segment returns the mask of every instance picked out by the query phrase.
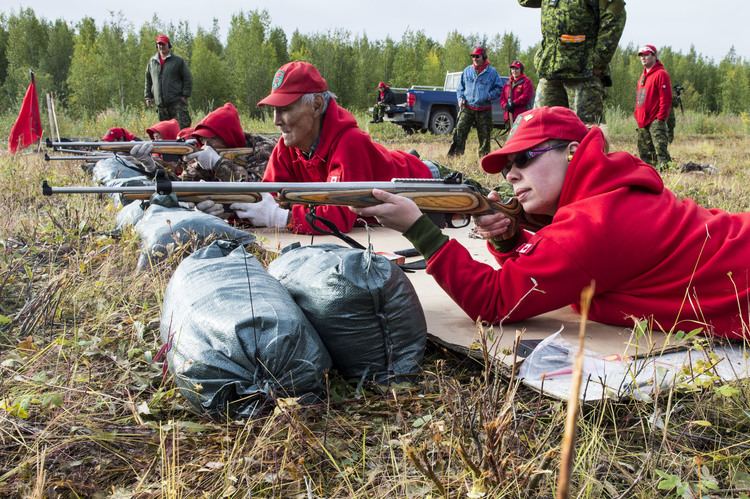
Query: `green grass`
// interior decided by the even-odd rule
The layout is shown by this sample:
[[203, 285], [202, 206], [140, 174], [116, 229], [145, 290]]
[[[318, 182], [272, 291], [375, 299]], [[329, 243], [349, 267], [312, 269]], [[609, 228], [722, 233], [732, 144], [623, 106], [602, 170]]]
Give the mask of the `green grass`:
[[[43, 177], [61, 184], [88, 183], [88, 178], [75, 164], [44, 163], [36, 153], [12, 157], [0, 154], [0, 204], [5, 212], [0, 221], [0, 446], [0, 496], [47, 497], [467, 497], [554, 497], [565, 407], [509, 380], [507, 370], [492, 362], [484, 364], [434, 345], [429, 346], [422, 378], [415, 384], [357, 391], [332, 373], [326, 402], [305, 408], [286, 398], [272, 414], [252, 421], [210, 422], [193, 415], [153, 357], [160, 346], [158, 331], [162, 293], [177, 262], [169, 261], [148, 273], [134, 273], [139, 241], [131, 231], [117, 241], [105, 234], [113, 227], [114, 211], [108, 201], [79, 195], [43, 198], [38, 191]], [[747, 497], [750, 486], [750, 382], [722, 386], [681, 386], [662, 392], [651, 401], [603, 402], [584, 407], [578, 423], [578, 438], [571, 490], [576, 497]], [[665, 182], [680, 195], [691, 195], [707, 205], [732, 210], [749, 210], [748, 173], [750, 139], [739, 118], [701, 117], [688, 115], [671, 150], [677, 161], [713, 162], [719, 170], [716, 175], [665, 173]], [[393, 148], [412, 149], [491, 184], [498, 179], [481, 173], [475, 153], [448, 161], [449, 138], [426, 135], [407, 136], [391, 124], [367, 125], [364, 114], [357, 116], [375, 139]], [[108, 126], [123, 125], [135, 131], [152, 121], [147, 114], [104, 114], [83, 122], [61, 121], [65, 135], [99, 137]], [[635, 137], [626, 115], [612, 115], [607, 126], [613, 149], [635, 150]], [[272, 132], [271, 123], [242, 120], [248, 130]], [[706, 135], [695, 132], [700, 126], [720, 131]], [[476, 138], [471, 138], [466, 151], [476, 151]]]

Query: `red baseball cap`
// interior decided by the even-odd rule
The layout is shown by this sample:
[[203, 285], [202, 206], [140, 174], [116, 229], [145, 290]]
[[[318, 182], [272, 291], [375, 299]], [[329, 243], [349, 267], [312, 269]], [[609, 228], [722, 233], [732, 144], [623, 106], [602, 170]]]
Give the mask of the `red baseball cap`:
[[160, 34], [156, 36], [155, 41], [157, 43], [163, 43], [169, 45], [170, 45], [170, 41], [169, 37], [163, 34]]
[[480, 55], [484, 57], [486, 57], [486, 52], [484, 48], [480, 46], [478, 46], [474, 48], [474, 50], [469, 54], [472, 55]]
[[388, 86], [384, 83], [386, 82], [381, 81], [380, 83], [379, 81], [378, 88], [384, 88]]
[[551, 139], [575, 141], [581, 142], [589, 130], [573, 111], [566, 107], [556, 106], [537, 108], [524, 112], [517, 117], [510, 132], [509, 137], [502, 148], [484, 156], [481, 160], [482, 168], [489, 173], [498, 173], [508, 165], [508, 156], [528, 150]]
[[516, 68], [523, 69], [524, 66], [523, 65], [520, 60], [513, 60], [509, 66], [511, 68]]
[[638, 53], [639, 57], [641, 55], [648, 54], [652, 54], [655, 56], [657, 55], [657, 51], [654, 45], [648, 44], [647, 44], [640, 47]]
[[277, 70], [273, 79], [272, 84], [271, 93], [262, 100], [258, 102], [257, 106], [266, 106], [283, 107], [293, 103], [305, 94], [323, 92], [328, 90], [328, 86], [326, 81], [320, 74], [317, 68], [313, 65], [307, 62], [301, 61], [294, 61], [284, 65]]

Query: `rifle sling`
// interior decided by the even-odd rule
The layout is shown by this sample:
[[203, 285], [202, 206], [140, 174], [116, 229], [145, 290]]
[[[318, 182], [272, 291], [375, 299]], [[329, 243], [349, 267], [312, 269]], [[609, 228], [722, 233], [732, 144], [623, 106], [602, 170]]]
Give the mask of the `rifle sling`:
[[[318, 216], [315, 212], [315, 206], [311, 206], [309, 211], [305, 217], [309, 225], [316, 231], [326, 235], [332, 235], [347, 243], [351, 247], [356, 249], [367, 250], [363, 245], [340, 231], [333, 222], [323, 217]], [[418, 261], [404, 264], [396, 264], [406, 273], [411, 273], [417, 270], [422, 270], [426, 269], [426, 261], [423, 259]], [[324, 228], [316, 225], [318, 221], [326, 227]], [[401, 250], [405, 253], [408, 250]]]

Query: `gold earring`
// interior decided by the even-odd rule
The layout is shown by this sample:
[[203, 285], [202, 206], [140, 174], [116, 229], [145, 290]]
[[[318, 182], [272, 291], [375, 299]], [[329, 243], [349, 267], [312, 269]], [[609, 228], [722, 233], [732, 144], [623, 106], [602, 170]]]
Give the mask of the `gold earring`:
[[567, 157], [568, 162], [571, 162], [573, 158], [573, 153], [569, 153], [569, 155]]

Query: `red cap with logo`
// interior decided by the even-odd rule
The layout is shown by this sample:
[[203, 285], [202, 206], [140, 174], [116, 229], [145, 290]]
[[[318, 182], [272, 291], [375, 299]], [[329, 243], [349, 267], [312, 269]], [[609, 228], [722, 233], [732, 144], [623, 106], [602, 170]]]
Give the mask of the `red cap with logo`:
[[326, 81], [320, 74], [317, 68], [313, 65], [307, 62], [301, 61], [294, 61], [284, 65], [278, 69], [273, 79], [272, 84], [271, 93], [262, 100], [258, 102], [257, 106], [266, 106], [283, 107], [293, 103], [305, 94], [323, 92], [328, 90], [328, 86]]
[[156, 43], [161, 43], [165, 44], [170, 45], [170, 40], [167, 35], [162, 34], [158, 34], [155, 39]]
[[638, 53], [639, 57], [641, 55], [652, 54], [655, 56], [657, 55], [657, 51], [654, 45], [650, 44], [647, 44], [640, 47]]
[[554, 139], [579, 142], [584, 138], [588, 131], [584, 124], [573, 111], [566, 107], [556, 106], [536, 108], [525, 112], [517, 117], [513, 125], [508, 138], [503, 147], [485, 156], [481, 160], [482, 168], [489, 173], [497, 173], [507, 166], [508, 156], [528, 150], [549, 140]]
[[521, 62], [520, 60], [515, 60], [510, 63], [509, 68], [518, 68], [523, 70], [524, 66]]
[[480, 46], [478, 46], [474, 48], [474, 50], [469, 54], [472, 55], [480, 55], [484, 57], [486, 57], [486, 52], [484, 48]]

